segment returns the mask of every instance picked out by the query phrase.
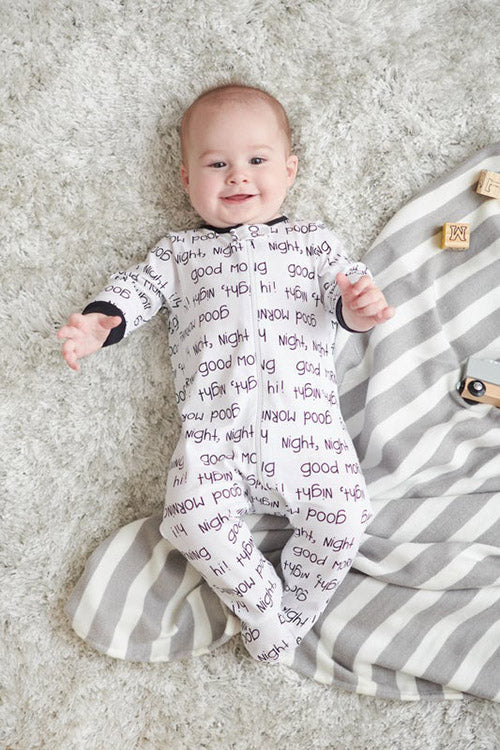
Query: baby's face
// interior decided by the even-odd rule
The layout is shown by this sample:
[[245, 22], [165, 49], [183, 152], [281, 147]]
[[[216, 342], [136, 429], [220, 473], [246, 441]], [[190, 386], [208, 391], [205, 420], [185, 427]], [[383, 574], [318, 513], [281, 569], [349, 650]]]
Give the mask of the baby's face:
[[264, 223], [278, 217], [288, 189], [293, 184], [297, 169], [297, 157], [289, 154], [287, 139], [271, 106], [264, 101], [243, 104], [232, 102], [217, 104], [200, 102], [192, 114], [185, 143], [185, 158], [181, 170], [182, 180], [192, 205], [207, 224], [219, 227], [226, 227], [242, 223]]

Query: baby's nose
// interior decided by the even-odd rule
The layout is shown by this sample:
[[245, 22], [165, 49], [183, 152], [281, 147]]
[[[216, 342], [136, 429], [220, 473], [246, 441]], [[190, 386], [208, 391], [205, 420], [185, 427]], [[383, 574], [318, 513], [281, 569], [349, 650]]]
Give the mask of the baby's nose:
[[245, 169], [240, 167], [235, 167], [231, 169], [228, 175], [228, 182], [231, 184], [237, 184], [248, 181], [248, 177], [247, 173]]

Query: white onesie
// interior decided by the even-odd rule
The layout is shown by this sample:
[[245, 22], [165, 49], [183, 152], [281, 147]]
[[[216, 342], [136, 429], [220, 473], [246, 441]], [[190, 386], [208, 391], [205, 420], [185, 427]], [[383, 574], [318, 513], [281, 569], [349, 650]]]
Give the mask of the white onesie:
[[[170, 464], [161, 534], [183, 553], [242, 622], [242, 637], [250, 654], [261, 661], [277, 662], [283, 653], [295, 647], [318, 618], [352, 564], [371, 510], [359, 463], [339, 410], [333, 352], [338, 321], [343, 325], [340, 293], [334, 278], [341, 270], [353, 282], [369, 272], [364, 264], [347, 259], [339, 239], [320, 222], [294, 222], [282, 217], [268, 224], [244, 225], [228, 229], [205, 228], [169, 234], [151, 251], [145, 261], [111, 277], [109, 284], [84, 311], [122, 315], [122, 324], [111, 332], [106, 345], [116, 342], [151, 318], [164, 306], [169, 310], [169, 342], [182, 430]], [[280, 576], [256, 547], [244, 518], [246, 513], [268, 513], [286, 516], [295, 530], [282, 552]]]

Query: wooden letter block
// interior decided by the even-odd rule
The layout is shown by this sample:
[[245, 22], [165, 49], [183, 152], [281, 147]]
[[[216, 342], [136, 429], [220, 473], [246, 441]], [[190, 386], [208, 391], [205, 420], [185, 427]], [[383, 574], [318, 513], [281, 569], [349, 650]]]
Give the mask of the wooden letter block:
[[441, 249], [447, 249], [464, 250], [469, 248], [470, 238], [470, 224], [466, 223], [444, 223], [442, 230], [442, 234]]
[[482, 195], [494, 198], [500, 198], [500, 173], [490, 171], [486, 170], [482, 170], [480, 174], [476, 192]]

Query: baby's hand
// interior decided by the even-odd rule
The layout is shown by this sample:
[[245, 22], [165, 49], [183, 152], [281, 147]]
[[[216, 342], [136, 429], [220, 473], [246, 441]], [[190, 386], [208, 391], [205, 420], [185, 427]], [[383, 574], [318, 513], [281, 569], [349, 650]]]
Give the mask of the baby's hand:
[[336, 278], [342, 297], [342, 314], [347, 325], [354, 330], [362, 332], [370, 329], [374, 326], [392, 318], [395, 313], [394, 308], [388, 305], [383, 294], [367, 274], [352, 285], [347, 276], [340, 272]]
[[90, 313], [85, 315], [76, 313], [69, 317], [68, 324], [62, 327], [57, 334], [58, 338], [65, 340], [62, 347], [62, 354], [69, 367], [76, 371], [81, 370], [78, 360], [100, 349], [107, 338], [111, 329], [119, 325], [122, 320], [120, 316], [110, 316], [99, 313]]

